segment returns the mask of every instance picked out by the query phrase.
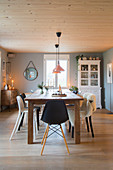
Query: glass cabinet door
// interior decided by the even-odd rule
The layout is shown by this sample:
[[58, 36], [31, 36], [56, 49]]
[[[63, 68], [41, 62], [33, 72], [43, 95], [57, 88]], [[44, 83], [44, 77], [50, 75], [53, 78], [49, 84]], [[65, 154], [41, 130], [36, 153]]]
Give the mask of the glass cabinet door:
[[81, 86], [88, 86], [88, 81], [89, 77], [88, 72], [89, 69], [87, 64], [83, 64], [82, 66], [81, 64]]
[[90, 70], [93, 71], [98, 71], [98, 65], [91, 65], [91, 66]]
[[88, 78], [88, 72], [81, 72], [81, 78]]
[[81, 71], [88, 71], [88, 65], [84, 65], [86, 64], [82, 65], [81, 66]]
[[79, 83], [78, 81], [78, 86], [86, 88], [86, 87], [88, 88], [95, 87], [99, 87], [100, 85], [100, 60], [99, 62], [95, 60], [94, 62], [94, 60], [90, 61], [92, 60], [88, 61], [81, 61], [81, 59], [78, 67], [79, 71], [78, 69], [79, 72], [78, 77]]
[[88, 80], [81, 80], [81, 86], [88, 86]]
[[98, 65], [91, 65], [90, 68], [90, 86], [98, 86]]

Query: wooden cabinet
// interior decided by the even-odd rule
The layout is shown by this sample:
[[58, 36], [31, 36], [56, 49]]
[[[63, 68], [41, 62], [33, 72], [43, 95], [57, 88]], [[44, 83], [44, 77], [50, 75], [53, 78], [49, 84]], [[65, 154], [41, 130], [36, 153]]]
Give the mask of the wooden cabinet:
[[100, 78], [100, 60], [79, 60], [78, 67], [78, 87], [80, 92], [81, 90], [81, 94], [86, 93], [84, 92], [89, 92], [95, 94], [96, 98], [96, 102], [97, 108], [101, 108], [101, 95]]
[[17, 90], [15, 89], [13, 90], [1, 90], [1, 109], [2, 111], [2, 106], [9, 106], [9, 107], [14, 104], [16, 104], [16, 102]]

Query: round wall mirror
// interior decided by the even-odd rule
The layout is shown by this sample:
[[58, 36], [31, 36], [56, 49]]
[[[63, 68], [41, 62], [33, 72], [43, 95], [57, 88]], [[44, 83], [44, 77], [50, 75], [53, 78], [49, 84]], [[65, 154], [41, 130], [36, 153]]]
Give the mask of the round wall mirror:
[[24, 72], [24, 76], [26, 79], [31, 81], [36, 79], [38, 76], [38, 71], [33, 67], [30, 67], [26, 68]]

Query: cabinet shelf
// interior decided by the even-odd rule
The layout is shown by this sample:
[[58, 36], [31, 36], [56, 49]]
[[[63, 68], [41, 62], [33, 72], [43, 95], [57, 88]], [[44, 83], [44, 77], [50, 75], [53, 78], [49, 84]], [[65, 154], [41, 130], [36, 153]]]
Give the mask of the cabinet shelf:
[[98, 80], [98, 78], [89, 78], [92, 80]]
[[89, 72], [87, 71], [80, 71], [83, 72]]
[[98, 71], [91, 71], [89, 72], [94, 72], [98, 73]]

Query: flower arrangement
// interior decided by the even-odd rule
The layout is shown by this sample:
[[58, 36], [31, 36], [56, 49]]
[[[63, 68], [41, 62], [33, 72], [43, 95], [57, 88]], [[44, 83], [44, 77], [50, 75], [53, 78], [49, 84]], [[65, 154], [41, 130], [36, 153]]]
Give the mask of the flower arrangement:
[[45, 92], [43, 91], [45, 87], [46, 91], [48, 91], [48, 87], [44, 85], [43, 81], [41, 84], [38, 84], [38, 88], [41, 89], [41, 94], [42, 94]]

